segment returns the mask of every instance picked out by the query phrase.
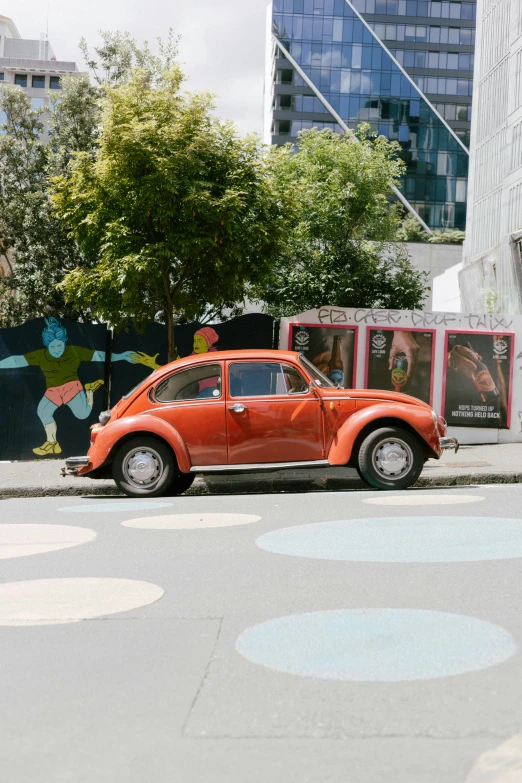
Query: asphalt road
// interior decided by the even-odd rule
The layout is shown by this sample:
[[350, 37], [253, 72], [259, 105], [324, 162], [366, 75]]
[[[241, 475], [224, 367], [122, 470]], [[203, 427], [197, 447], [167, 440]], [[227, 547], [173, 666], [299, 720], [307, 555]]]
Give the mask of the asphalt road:
[[522, 694], [522, 580], [522, 485], [504, 485], [407, 491], [402, 493], [350, 492], [224, 496], [193, 496], [141, 502], [120, 498], [53, 498], [0, 500], [0, 670], [1, 674], [0, 767], [2, 780], [12, 783], [289, 783], [504, 783], [522, 780]]

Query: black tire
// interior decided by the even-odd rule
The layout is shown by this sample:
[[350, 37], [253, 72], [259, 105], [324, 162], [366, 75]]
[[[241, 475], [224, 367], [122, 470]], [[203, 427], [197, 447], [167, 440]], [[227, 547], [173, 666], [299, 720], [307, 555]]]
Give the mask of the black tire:
[[383, 490], [404, 489], [415, 483], [421, 474], [425, 460], [423, 449], [417, 438], [401, 427], [382, 427], [370, 433], [364, 440], [356, 457], [358, 474], [372, 487]]
[[115, 455], [113, 462], [113, 477], [119, 489], [125, 494], [131, 497], [157, 497], [167, 494], [175, 478], [177, 471], [175, 458], [170, 448], [162, 441], [153, 437], [145, 436], [137, 436], [121, 445]]
[[188, 490], [192, 485], [196, 476], [192, 473], [178, 473], [174, 478], [168, 490], [164, 494], [168, 496], [177, 496]]

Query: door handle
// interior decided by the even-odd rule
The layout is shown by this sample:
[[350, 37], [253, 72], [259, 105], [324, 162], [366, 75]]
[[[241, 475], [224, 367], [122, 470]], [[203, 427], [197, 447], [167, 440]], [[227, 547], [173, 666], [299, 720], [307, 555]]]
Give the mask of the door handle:
[[229, 410], [236, 413], [240, 413], [244, 412], [247, 408], [242, 404], [238, 403], [228, 408], [230, 409]]

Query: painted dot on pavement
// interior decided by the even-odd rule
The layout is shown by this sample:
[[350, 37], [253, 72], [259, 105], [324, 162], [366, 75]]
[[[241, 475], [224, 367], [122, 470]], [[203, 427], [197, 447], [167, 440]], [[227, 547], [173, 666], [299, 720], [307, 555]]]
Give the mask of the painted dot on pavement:
[[166, 502], [140, 501], [130, 501], [116, 501], [113, 503], [98, 503], [80, 504], [67, 507], [58, 508], [59, 512], [72, 513], [88, 513], [129, 512], [145, 510], [149, 509], [152, 510], [171, 507], [174, 503]]
[[0, 585], [0, 626], [23, 626], [65, 624], [127, 611], [148, 605], [160, 599], [164, 593], [163, 588], [148, 582], [127, 579], [107, 578], [58, 578], [4, 583]]
[[369, 682], [398, 682], [435, 679], [477, 671], [503, 662], [514, 654], [516, 646], [512, 637], [499, 626], [467, 616], [429, 611], [402, 609], [354, 609], [315, 612], [278, 618], [247, 629], [236, 641], [237, 651], [250, 661], [284, 673], [326, 680]]
[[208, 513], [196, 514], [182, 514], [137, 518], [124, 521], [122, 525], [126, 527], [133, 528], [161, 530], [166, 530], [199, 529], [227, 527], [255, 523], [263, 518], [255, 515], [228, 513]]
[[422, 494], [415, 492], [404, 496], [388, 493], [382, 496], [373, 498], [363, 499], [363, 503], [374, 505], [397, 506], [447, 505], [473, 503], [483, 501], [485, 497], [473, 495], [450, 495]]
[[97, 535], [95, 531], [90, 529], [63, 525], [29, 524], [0, 524], [0, 559], [7, 559], [45, 553], [73, 547], [86, 543], [95, 539]]
[[254, 542], [258, 547], [269, 552], [308, 558], [344, 561], [377, 562], [425, 562], [463, 562], [517, 558], [522, 556], [522, 520], [514, 519], [479, 517], [405, 517], [376, 518], [330, 521], [283, 528], [263, 535]]

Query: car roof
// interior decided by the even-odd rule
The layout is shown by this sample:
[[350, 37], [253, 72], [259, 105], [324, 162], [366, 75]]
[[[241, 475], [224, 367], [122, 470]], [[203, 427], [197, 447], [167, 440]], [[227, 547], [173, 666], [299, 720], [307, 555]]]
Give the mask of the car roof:
[[241, 350], [209, 351], [203, 354], [197, 354], [184, 357], [169, 363], [163, 366], [153, 374], [156, 378], [177, 368], [189, 367], [193, 364], [205, 362], [239, 360], [260, 360], [264, 359], [268, 361], [291, 361], [295, 362], [299, 355], [299, 352], [286, 351], [275, 349], [243, 349]]

